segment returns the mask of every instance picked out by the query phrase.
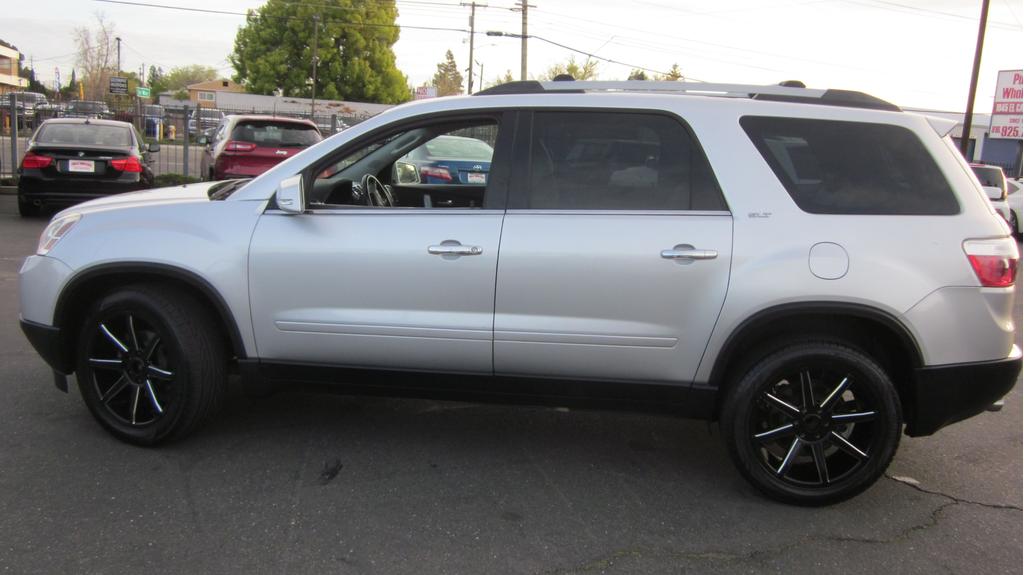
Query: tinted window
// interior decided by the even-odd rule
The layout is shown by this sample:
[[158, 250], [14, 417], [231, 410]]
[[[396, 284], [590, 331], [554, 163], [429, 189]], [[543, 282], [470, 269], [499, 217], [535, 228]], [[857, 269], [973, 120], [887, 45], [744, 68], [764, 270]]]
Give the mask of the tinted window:
[[530, 156], [530, 192], [523, 207], [538, 209], [605, 210], [725, 210], [726, 206], [706, 158], [687, 129], [677, 120], [663, 115], [602, 112], [537, 112], [534, 117]]
[[240, 121], [234, 128], [231, 135], [231, 139], [236, 141], [249, 142], [262, 146], [275, 147], [302, 147], [309, 146], [318, 142], [322, 139], [319, 133], [313, 126], [293, 123], [262, 121]]
[[36, 142], [44, 144], [67, 145], [130, 146], [132, 142], [128, 127], [90, 124], [77, 124], [56, 123], [43, 125], [36, 137]]
[[952, 190], [933, 159], [916, 136], [908, 129], [891, 125], [794, 118], [744, 117], [740, 123], [796, 204], [804, 211], [821, 214], [932, 215], [958, 214], [959, 208]]

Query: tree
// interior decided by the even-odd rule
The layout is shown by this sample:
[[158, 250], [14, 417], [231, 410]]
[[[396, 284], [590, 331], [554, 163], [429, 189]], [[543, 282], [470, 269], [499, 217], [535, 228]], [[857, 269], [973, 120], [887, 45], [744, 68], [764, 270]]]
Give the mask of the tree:
[[151, 65], [149, 68], [147, 76], [148, 84], [154, 96], [168, 89], [164, 72], [161, 66]]
[[516, 81], [512, 74], [510, 70], [507, 70], [504, 75], [496, 77], [493, 82], [489, 83], [487, 86], [488, 88]]
[[437, 70], [432, 80], [431, 84], [437, 88], [437, 96], [460, 95], [463, 91], [463, 77], [455, 60], [452, 51], [448, 50], [445, 56], [445, 60], [437, 65]]
[[541, 81], [549, 81], [561, 74], [569, 74], [576, 80], [596, 80], [598, 75], [597, 70], [598, 62], [588, 57], [582, 64], [577, 63], [574, 56], [570, 56], [567, 62], [553, 65], [543, 74], [537, 78]]
[[636, 80], [637, 81], [643, 81], [648, 80], [646, 73], [643, 70], [636, 69], [632, 70], [626, 80], [632, 81]]
[[98, 100], [103, 99], [108, 89], [109, 79], [114, 73], [113, 69], [116, 51], [114, 44], [116, 34], [115, 25], [107, 20], [103, 13], [96, 13], [96, 26], [92, 29], [85, 27], [76, 28], [73, 34], [77, 52], [76, 57], [77, 68], [82, 70], [82, 80], [85, 99]]
[[249, 92], [264, 94], [274, 93], [280, 89], [285, 96], [311, 97], [312, 93], [313, 41], [315, 35], [318, 60], [316, 86], [316, 97], [383, 103], [400, 103], [410, 98], [406, 77], [397, 69], [392, 48], [399, 36], [395, 0], [360, 1], [356, 0], [319, 0], [314, 4], [297, 3], [290, 0], [268, 0], [263, 6], [248, 13], [245, 24], [238, 30], [229, 60], [236, 71], [235, 80], [244, 83]]
[[27, 90], [33, 92], [48, 94], [50, 93], [50, 89], [36, 79], [34, 69], [21, 66], [21, 62], [19, 60], [19, 75], [20, 77], [28, 80], [28, 85]]
[[189, 65], [172, 68], [166, 75], [161, 75], [161, 81], [163, 85], [163, 91], [171, 91], [184, 90], [189, 85], [212, 80], [217, 79], [218, 74], [216, 69], [208, 66], [198, 65]]
[[679, 67], [675, 62], [667, 74], [658, 76], [657, 79], [663, 81], [679, 81], [685, 79]]

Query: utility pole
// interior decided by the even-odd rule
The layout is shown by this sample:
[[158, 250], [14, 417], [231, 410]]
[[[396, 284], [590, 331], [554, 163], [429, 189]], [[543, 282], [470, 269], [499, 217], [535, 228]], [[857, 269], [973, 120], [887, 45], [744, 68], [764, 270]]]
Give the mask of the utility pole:
[[477, 61], [475, 65], [478, 65], [480, 69], [479, 73], [480, 83], [481, 88], [483, 88], [484, 84], [484, 74], [483, 72], [484, 68], [483, 63]]
[[315, 115], [316, 89], [317, 85], [318, 53], [318, 40], [319, 14], [313, 15], [314, 29], [313, 39], [312, 76], [312, 87], [311, 110], [311, 120], [316, 124]]
[[511, 9], [514, 11], [521, 11], [522, 15], [521, 48], [521, 81], [527, 80], [527, 51], [528, 29], [528, 8], [532, 7], [536, 9], [535, 5], [528, 4], [528, 0], [520, 0], [518, 7]]
[[970, 138], [970, 132], [972, 125], [972, 118], [983, 47], [989, 6], [989, 0], [983, 0], [974, 60], [968, 98], [960, 144], [960, 150], [962, 154], [969, 162], [973, 159], [968, 156], [968, 150]]
[[120, 75], [121, 71], [121, 44], [122, 40], [119, 36], [115, 38], [117, 46], [117, 75]]
[[468, 81], [467, 88], [467, 94], [472, 94], [473, 88], [473, 74], [474, 52], [475, 26], [475, 11], [478, 6], [484, 8], [488, 6], [485, 4], [477, 4], [475, 1], [468, 4], [464, 3], [459, 4], [462, 6], [470, 6], [471, 12], [469, 20], [470, 32]]

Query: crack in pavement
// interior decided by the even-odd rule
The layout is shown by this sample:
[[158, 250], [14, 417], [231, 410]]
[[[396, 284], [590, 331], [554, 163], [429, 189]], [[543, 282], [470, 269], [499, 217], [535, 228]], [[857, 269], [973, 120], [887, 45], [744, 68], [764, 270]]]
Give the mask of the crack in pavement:
[[[547, 570], [543, 572], [552, 575], [564, 575], [597, 571], [612, 568], [617, 560], [637, 560], [647, 556], [667, 556], [678, 560], [703, 561], [714, 563], [751, 562], [766, 568], [769, 559], [805, 544], [807, 540], [798, 543], [786, 544], [771, 548], [752, 551], [748, 553], [736, 553], [718, 550], [676, 551], [640, 547], [617, 550], [605, 556], [590, 560], [575, 567]], [[1021, 511], [1021, 507], [1007, 504], [993, 504], [964, 499], [940, 492], [929, 490], [909, 482], [886, 474], [885, 477], [924, 493], [945, 498], [947, 501], [933, 509], [925, 521], [909, 526], [891, 537], [885, 538], [877, 538], [835, 535], [814, 536], [807, 539], [824, 542], [868, 544], [872, 545], [897, 543], [916, 533], [927, 530], [938, 525], [940, 521], [940, 515], [947, 509], [961, 504], [978, 506], [992, 509]]]
[[941, 492], [927, 489], [915, 483], [902, 478], [893, 476], [886, 473], [884, 477], [898, 483], [912, 488], [923, 493], [946, 498], [956, 504], [963, 504], [974, 505], [994, 509], [1000, 509], [1022, 511], [1020, 506], [1009, 504], [1002, 504], [988, 503], [961, 498]]

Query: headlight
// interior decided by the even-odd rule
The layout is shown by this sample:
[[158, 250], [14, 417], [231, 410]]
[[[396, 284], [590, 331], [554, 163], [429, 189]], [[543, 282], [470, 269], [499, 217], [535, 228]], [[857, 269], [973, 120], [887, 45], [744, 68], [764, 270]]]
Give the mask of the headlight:
[[64, 216], [54, 219], [45, 229], [40, 237], [36, 253], [41, 256], [46, 255], [66, 233], [68, 233], [81, 218], [81, 214], [77, 213], [71, 213]]

